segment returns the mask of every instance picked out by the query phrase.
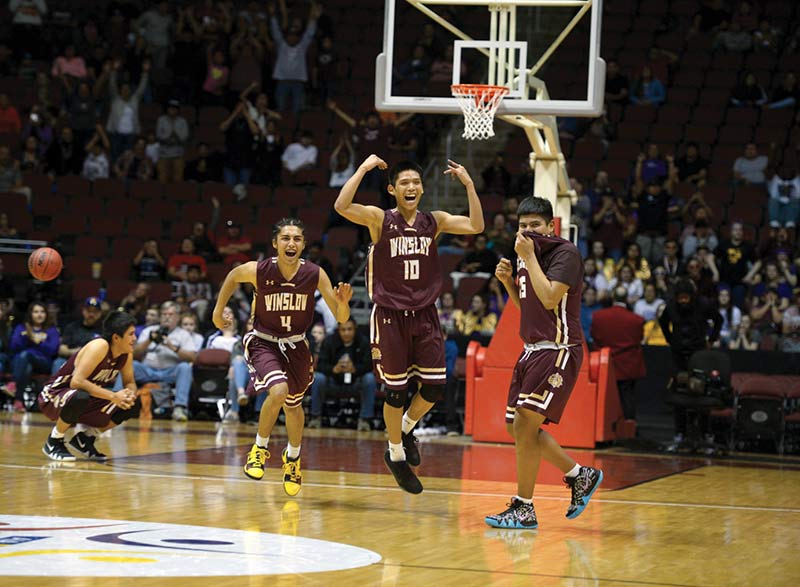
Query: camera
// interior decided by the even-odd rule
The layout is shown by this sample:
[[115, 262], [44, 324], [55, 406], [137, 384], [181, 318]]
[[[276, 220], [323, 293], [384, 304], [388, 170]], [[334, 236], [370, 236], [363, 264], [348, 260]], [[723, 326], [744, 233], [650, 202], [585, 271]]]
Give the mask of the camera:
[[720, 372], [717, 370], [706, 371], [698, 369], [693, 369], [689, 375], [687, 385], [689, 393], [702, 396], [713, 397], [724, 400], [728, 399], [729, 393], [722, 379]]
[[151, 331], [150, 336], [151, 341], [157, 344], [161, 344], [166, 336], [169, 334], [169, 330], [166, 326], [162, 326], [157, 329]]

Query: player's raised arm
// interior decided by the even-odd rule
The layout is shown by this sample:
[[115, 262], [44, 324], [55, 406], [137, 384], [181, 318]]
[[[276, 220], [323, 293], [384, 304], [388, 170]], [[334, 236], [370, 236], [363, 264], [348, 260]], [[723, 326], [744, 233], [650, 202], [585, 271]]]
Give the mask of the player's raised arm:
[[349, 302], [352, 296], [352, 289], [350, 284], [339, 282], [336, 288], [333, 287], [327, 274], [324, 270], [320, 269], [319, 275], [318, 288], [324, 300], [336, 318], [337, 322], [342, 323], [346, 322], [350, 316], [350, 311]]
[[437, 233], [466, 234], [477, 234], [484, 231], [484, 221], [482, 208], [473, 181], [465, 168], [451, 160], [448, 160], [448, 168], [443, 174], [459, 179], [466, 189], [468, 198], [469, 210], [469, 216], [453, 215], [443, 211], [434, 211], [433, 214], [437, 222]]
[[227, 275], [220, 289], [212, 316], [212, 321], [217, 328], [222, 329], [228, 325], [228, 321], [223, 318], [222, 312], [239, 283], [250, 283], [257, 287], [257, 261], [251, 261], [238, 266], [231, 270]]
[[372, 154], [359, 166], [351, 178], [342, 187], [334, 205], [335, 211], [350, 221], [369, 227], [374, 240], [379, 235], [383, 220], [383, 210], [377, 207], [358, 204], [352, 202], [359, 186], [365, 175], [374, 168], [383, 170], [387, 169], [387, 163], [376, 155]]
[[509, 297], [518, 308], [520, 307], [519, 288], [513, 277], [512, 263], [506, 258], [501, 258], [496, 267], [495, 275], [505, 288], [508, 293]]

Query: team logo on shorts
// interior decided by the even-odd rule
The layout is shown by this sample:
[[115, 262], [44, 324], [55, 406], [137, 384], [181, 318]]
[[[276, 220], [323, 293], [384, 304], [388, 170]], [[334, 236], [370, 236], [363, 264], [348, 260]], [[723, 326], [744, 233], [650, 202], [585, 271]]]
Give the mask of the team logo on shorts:
[[381, 360], [382, 356], [381, 352], [379, 348], [373, 348], [371, 349], [372, 359], [375, 360]]
[[547, 380], [548, 384], [555, 389], [560, 388], [563, 384], [563, 378], [561, 374], [557, 373], [553, 373]]

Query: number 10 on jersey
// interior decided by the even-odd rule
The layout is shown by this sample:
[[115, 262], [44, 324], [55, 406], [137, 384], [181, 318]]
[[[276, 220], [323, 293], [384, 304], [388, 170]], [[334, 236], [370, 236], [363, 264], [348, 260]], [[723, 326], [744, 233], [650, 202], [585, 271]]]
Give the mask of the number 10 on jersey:
[[419, 260], [403, 260], [404, 268], [404, 280], [419, 280]]

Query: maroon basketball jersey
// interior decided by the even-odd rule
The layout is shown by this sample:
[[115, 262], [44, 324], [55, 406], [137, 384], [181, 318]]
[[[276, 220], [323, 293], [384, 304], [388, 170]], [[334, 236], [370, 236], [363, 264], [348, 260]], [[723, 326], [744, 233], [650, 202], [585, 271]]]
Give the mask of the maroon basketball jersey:
[[583, 265], [580, 253], [573, 243], [562, 238], [545, 236], [527, 232], [524, 234], [534, 239], [536, 256], [544, 273], [549, 280], [567, 284], [570, 288], [554, 309], [547, 311], [534, 291], [527, 268], [520, 257], [517, 262], [517, 275], [521, 310], [520, 335], [525, 343], [549, 341], [559, 344], [580, 344], [584, 341], [580, 321], [580, 310], [583, 275]]
[[[129, 355], [126, 353], [119, 355], [115, 360], [112, 356], [110, 346], [105, 356], [92, 372], [87, 379], [91, 382], [101, 387], [106, 388], [111, 387], [117, 378], [119, 372], [125, 365]], [[78, 352], [69, 358], [53, 376], [52, 376], [45, 385], [44, 390], [52, 393], [56, 393], [63, 390], [71, 388], [71, 379], [74, 372], [75, 363]]]
[[431, 213], [418, 211], [412, 227], [408, 225], [399, 211], [394, 209], [385, 211], [380, 240], [371, 246], [366, 273], [366, 278], [370, 297], [378, 306], [400, 310], [418, 310], [435, 303], [441, 293], [442, 279], [436, 243], [437, 222]]
[[280, 273], [277, 256], [260, 261], [257, 266], [257, 283], [254, 327], [257, 331], [278, 338], [286, 338], [297, 335], [304, 334], [313, 323], [315, 304], [315, 292], [318, 286], [320, 268], [316, 264], [303, 260], [299, 260], [300, 266], [292, 280], [288, 280]]

